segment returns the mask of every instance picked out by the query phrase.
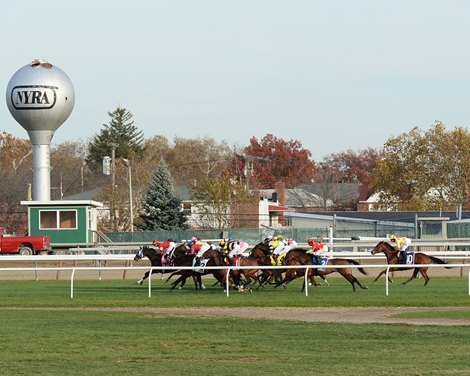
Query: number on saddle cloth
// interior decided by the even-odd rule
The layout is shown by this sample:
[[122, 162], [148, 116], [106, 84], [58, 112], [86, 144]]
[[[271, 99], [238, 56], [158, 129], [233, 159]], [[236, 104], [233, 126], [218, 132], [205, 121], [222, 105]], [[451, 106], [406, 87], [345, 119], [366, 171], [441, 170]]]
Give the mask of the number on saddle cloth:
[[240, 261], [242, 257], [243, 256], [239, 255], [232, 258], [232, 265], [234, 266], [238, 266], [236, 267], [240, 266]]
[[[324, 257], [316, 256], [314, 254], [312, 261], [312, 265], [320, 265], [325, 266], [328, 264], [329, 260], [329, 258], [328, 257]], [[319, 268], [316, 270], [320, 271], [324, 271], [327, 269], [323, 268]]]
[[404, 260], [401, 262], [408, 265], [413, 264], [414, 264], [415, 253], [413, 252], [405, 252], [405, 260]]
[[209, 260], [210, 259], [200, 259], [199, 261], [199, 265], [195, 266], [196, 258], [193, 259], [193, 263], [192, 266], [196, 269], [192, 269], [196, 272], [199, 273], [204, 273], [204, 270]]

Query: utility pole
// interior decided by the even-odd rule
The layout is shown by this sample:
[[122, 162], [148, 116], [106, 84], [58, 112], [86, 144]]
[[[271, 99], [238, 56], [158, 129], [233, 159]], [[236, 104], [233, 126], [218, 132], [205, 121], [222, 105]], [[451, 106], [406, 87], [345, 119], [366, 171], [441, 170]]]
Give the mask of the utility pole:
[[111, 163], [111, 182], [112, 180], [111, 207], [110, 217], [111, 223], [111, 231], [115, 231], [117, 226], [116, 227], [115, 198], [115, 154], [116, 146], [114, 145], [112, 146]]
[[128, 172], [129, 192], [129, 204], [130, 224], [130, 232], [133, 232], [133, 219], [134, 221], [133, 214], [133, 206], [132, 177], [130, 161], [129, 159], [123, 159], [124, 163], [125, 163], [127, 168], [128, 168]]

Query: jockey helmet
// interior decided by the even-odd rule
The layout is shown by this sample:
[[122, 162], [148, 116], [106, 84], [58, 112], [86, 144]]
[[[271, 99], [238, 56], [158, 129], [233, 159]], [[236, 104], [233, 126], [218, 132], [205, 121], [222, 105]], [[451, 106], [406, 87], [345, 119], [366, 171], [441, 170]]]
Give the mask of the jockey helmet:
[[271, 236], [269, 236], [264, 239], [264, 243], [267, 243], [271, 241], [272, 239], [273, 241], [273, 237]]
[[154, 243], [152, 244], [158, 246], [160, 244], [159, 240], [155, 239], [154, 239], [152, 243]]
[[231, 237], [229, 238], [228, 238], [227, 242], [234, 242], [235, 240], [235, 239]]
[[394, 235], [389, 235], [389, 239], [392, 241], [396, 241], [396, 236]]
[[222, 247], [226, 244], [226, 243], [225, 239], [221, 239], [219, 242], [219, 246]]
[[196, 242], [198, 240], [197, 237], [193, 236], [191, 239], [192, 242]]

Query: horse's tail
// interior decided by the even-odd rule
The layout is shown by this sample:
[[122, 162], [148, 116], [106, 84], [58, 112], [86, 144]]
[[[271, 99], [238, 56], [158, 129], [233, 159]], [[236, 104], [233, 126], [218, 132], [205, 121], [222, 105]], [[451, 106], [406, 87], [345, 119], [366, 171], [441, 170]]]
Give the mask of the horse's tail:
[[[350, 259], [344, 259], [351, 264], [356, 265], [360, 265], [360, 263], [354, 260]], [[360, 268], [356, 268], [364, 275], [367, 275], [368, 274], [362, 267], [358, 267]]]
[[[439, 258], [432, 256], [428, 256], [433, 264], [446, 264], [448, 263]], [[444, 267], [447, 269], [451, 269], [453, 267]]]

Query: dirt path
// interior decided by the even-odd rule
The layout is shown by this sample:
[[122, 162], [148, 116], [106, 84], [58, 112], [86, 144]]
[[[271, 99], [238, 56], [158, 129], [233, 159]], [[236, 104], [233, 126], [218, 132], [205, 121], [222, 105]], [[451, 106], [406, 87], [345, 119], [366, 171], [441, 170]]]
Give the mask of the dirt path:
[[154, 313], [181, 315], [185, 316], [189, 315], [214, 316], [220, 317], [227, 316], [239, 318], [255, 318], [288, 320], [310, 322], [325, 322], [363, 324], [368, 323], [402, 324], [413, 325], [444, 325], [448, 326], [459, 325], [470, 325], [470, 320], [460, 319], [427, 319], [397, 318], [393, 316], [399, 313], [422, 311], [444, 311], [469, 310], [470, 307], [421, 308], [417, 307], [379, 308], [287, 308], [280, 307], [272, 308], [245, 308], [156, 308], [148, 310]]
[[[398, 318], [393, 316], [400, 313], [415, 312], [421, 311], [426, 312], [441, 312], [463, 310], [470, 310], [470, 307], [402, 307], [368, 308], [355, 307], [351, 308], [286, 308], [282, 307], [264, 308], [255, 307], [225, 308], [220, 307], [204, 308], [193, 307], [173, 308], [132, 307], [134, 308], [55, 308], [59, 310], [113, 311], [118, 312], [133, 312], [186, 317], [203, 316], [231, 317], [240, 318], [254, 318], [311, 322], [321, 322], [359, 324], [377, 323], [386, 324], [421, 325], [466, 326], [470, 325], [470, 319], [430, 318]], [[41, 310], [52, 310], [49, 308], [30, 308]], [[24, 310], [29, 308], [20, 308]]]

